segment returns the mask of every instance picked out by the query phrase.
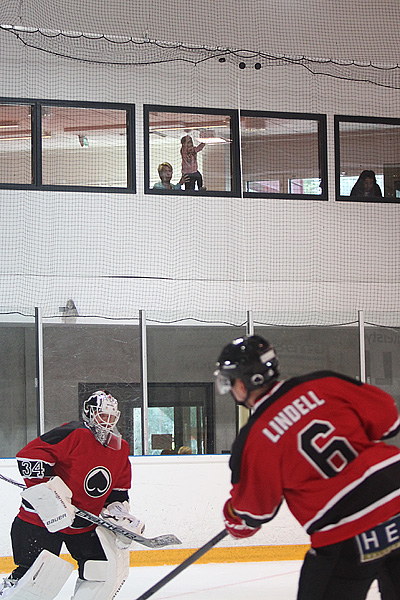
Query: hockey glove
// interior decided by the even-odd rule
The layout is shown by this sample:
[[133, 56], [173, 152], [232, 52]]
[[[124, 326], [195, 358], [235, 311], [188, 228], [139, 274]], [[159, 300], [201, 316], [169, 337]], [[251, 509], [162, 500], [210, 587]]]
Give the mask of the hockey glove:
[[[102, 518], [112, 521], [115, 524], [133, 533], [142, 535], [146, 525], [136, 517], [129, 513], [129, 504], [127, 501], [121, 502], [116, 501], [116, 502], [111, 503], [102, 509], [101, 514]], [[127, 549], [133, 541], [121, 535], [117, 534], [116, 545], [121, 549]]]
[[229, 499], [225, 504], [223, 510], [224, 522], [226, 530], [235, 538], [243, 538], [250, 537], [259, 531], [261, 527], [252, 527], [246, 524], [246, 522], [235, 513], [231, 505], [231, 500]]
[[56, 532], [71, 525], [75, 517], [75, 509], [71, 503], [72, 496], [72, 492], [60, 477], [56, 476], [45, 483], [41, 483], [30, 487], [24, 490], [21, 494], [22, 498], [30, 504], [35, 510], [49, 532]]

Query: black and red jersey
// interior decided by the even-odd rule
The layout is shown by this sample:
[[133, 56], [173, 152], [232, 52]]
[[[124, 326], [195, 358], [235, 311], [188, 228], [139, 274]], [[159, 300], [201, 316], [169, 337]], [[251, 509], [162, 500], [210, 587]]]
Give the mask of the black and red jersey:
[[230, 465], [232, 472], [232, 507], [249, 525], [258, 526], [273, 519], [284, 498], [290, 510], [309, 535], [313, 546], [318, 547], [342, 541], [363, 532], [400, 512], [400, 449], [381, 440], [396, 434], [400, 427], [399, 417], [393, 398], [381, 389], [329, 371], [321, 371], [277, 383], [271, 391], [256, 402], [253, 413], [233, 445]]
[[[89, 429], [80, 422], [71, 422], [54, 429], [33, 440], [17, 453], [18, 468], [28, 487], [46, 481], [53, 476], [59, 476], [72, 491], [72, 504], [77, 507], [99, 515], [104, 505], [117, 500], [123, 501], [128, 499], [128, 491], [131, 486], [131, 467], [129, 459], [129, 444], [122, 439], [121, 449], [117, 450], [106, 447], [99, 443]], [[18, 516], [23, 520], [37, 525], [44, 526], [38, 515], [29, 504], [23, 501]], [[82, 519], [77, 518], [71, 527], [61, 531], [71, 534], [87, 531], [95, 526]]]

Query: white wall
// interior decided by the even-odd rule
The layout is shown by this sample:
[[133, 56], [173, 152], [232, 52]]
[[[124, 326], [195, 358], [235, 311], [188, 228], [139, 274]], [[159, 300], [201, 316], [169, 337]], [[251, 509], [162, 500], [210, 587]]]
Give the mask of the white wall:
[[[146, 536], [151, 537], [166, 533], [174, 533], [182, 542], [182, 548], [199, 548], [223, 529], [222, 507], [229, 495], [230, 485], [229, 457], [224, 455], [208, 456], [142, 457], [131, 457], [132, 471], [131, 511], [146, 522]], [[220, 542], [219, 547], [259, 545], [284, 545], [307, 544], [310, 540], [284, 504], [275, 519], [254, 536], [246, 540], [238, 541], [228, 537]], [[18, 511], [20, 500], [20, 489], [0, 479], [0, 494], [3, 500], [0, 507], [0, 556], [12, 556], [9, 534], [11, 524]], [[0, 459], [0, 473], [19, 482], [23, 482], [19, 475], [15, 459]], [[147, 548], [135, 544], [132, 550], [142, 550]]]

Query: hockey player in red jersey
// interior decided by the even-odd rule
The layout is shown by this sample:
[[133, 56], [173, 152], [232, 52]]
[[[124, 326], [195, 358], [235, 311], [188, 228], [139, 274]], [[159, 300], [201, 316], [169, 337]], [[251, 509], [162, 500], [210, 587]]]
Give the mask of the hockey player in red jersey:
[[126, 578], [129, 568], [129, 540], [116, 537], [110, 532], [74, 515], [74, 506], [115, 522], [136, 533], [142, 533], [145, 525], [129, 512], [129, 490], [131, 486], [131, 472], [128, 443], [122, 439], [116, 427], [120, 414], [117, 401], [107, 391], [97, 391], [84, 402], [82, 414], [83, 422], [70, 422], [54, 429], [33, 440], [17, 453], [18, 466], [27, 488], [22, 494], [23, 499], [19, 512], [12, 525], [11, 533], [14, 561], [17, 567], [0, 587], [0, 598], [38, 598], [42, 600], [54, 598], [70, 573], [66, 573], [63, 581], [54, 582], [54, 589], [44, 581], [44, 590], [38, 589], [37, 577], [30, 581], [32, 566], [39, 557], [43, 562], [43, 570], [48, 566], [47, 579], [53, 575], [59, 579], [66, 563], [59, 556], [63, 542], [74, 559], [78, 562], [79, 572], [73, 599], [86, 599], [107, 600], [114, 597]]
[[283, 381], [279, 379], [278, 362], [274, 348], [259, 335], [235, 339], [223, 349], [217, 362], [216, 385], [220, 394], [230, 392], [237, 403], [250, 409], [251, 416], [233, 445], [230, 466], [232, 473], [232, 490], [223, 510], [226, 529], [233, 537], [242, 538], [254, 535], [262, 525], [275, 517], [284, 499], [292, 513], [310, 536], [311, 547], [304, 560], [299, 583], [298, 600], [365, 600], [372, 581], [385, 572], [391, 581], [393, 598], [400, 598], [400, 449], [383, 441], [399, 432], [400, 424], [399, 417], [393, 398], [381, 389], [330, 371], [320, 371]]

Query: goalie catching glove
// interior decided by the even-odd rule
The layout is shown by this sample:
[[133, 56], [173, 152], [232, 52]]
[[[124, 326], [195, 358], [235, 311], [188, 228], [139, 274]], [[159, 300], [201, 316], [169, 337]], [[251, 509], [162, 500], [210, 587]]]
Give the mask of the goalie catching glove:
[[[106, 520], [110, 521], [119, 526], [135, 534], [142, 535], [145, 529], [145, 524], [136, 517], [129, 513], [129, 504], [127, 501], [121, 502], [116, 501], [116, 502], [111, 503], [102, 509], [101, 513], [101, 517]], [[132, 540], [120, 534], [116, 534], [117, 540], [117, 546], [122, 549], [131, 546]]]
[[246, 524], [246, 522], [239, 516], [235, 513], [233, 507], [232, 509], [230, 498], [225, 504], [223, 510], [224, 522], [226, 530], [235, 538], [243, 538], [250, 537], [259, 531], [261, 527], [252, 527]]

